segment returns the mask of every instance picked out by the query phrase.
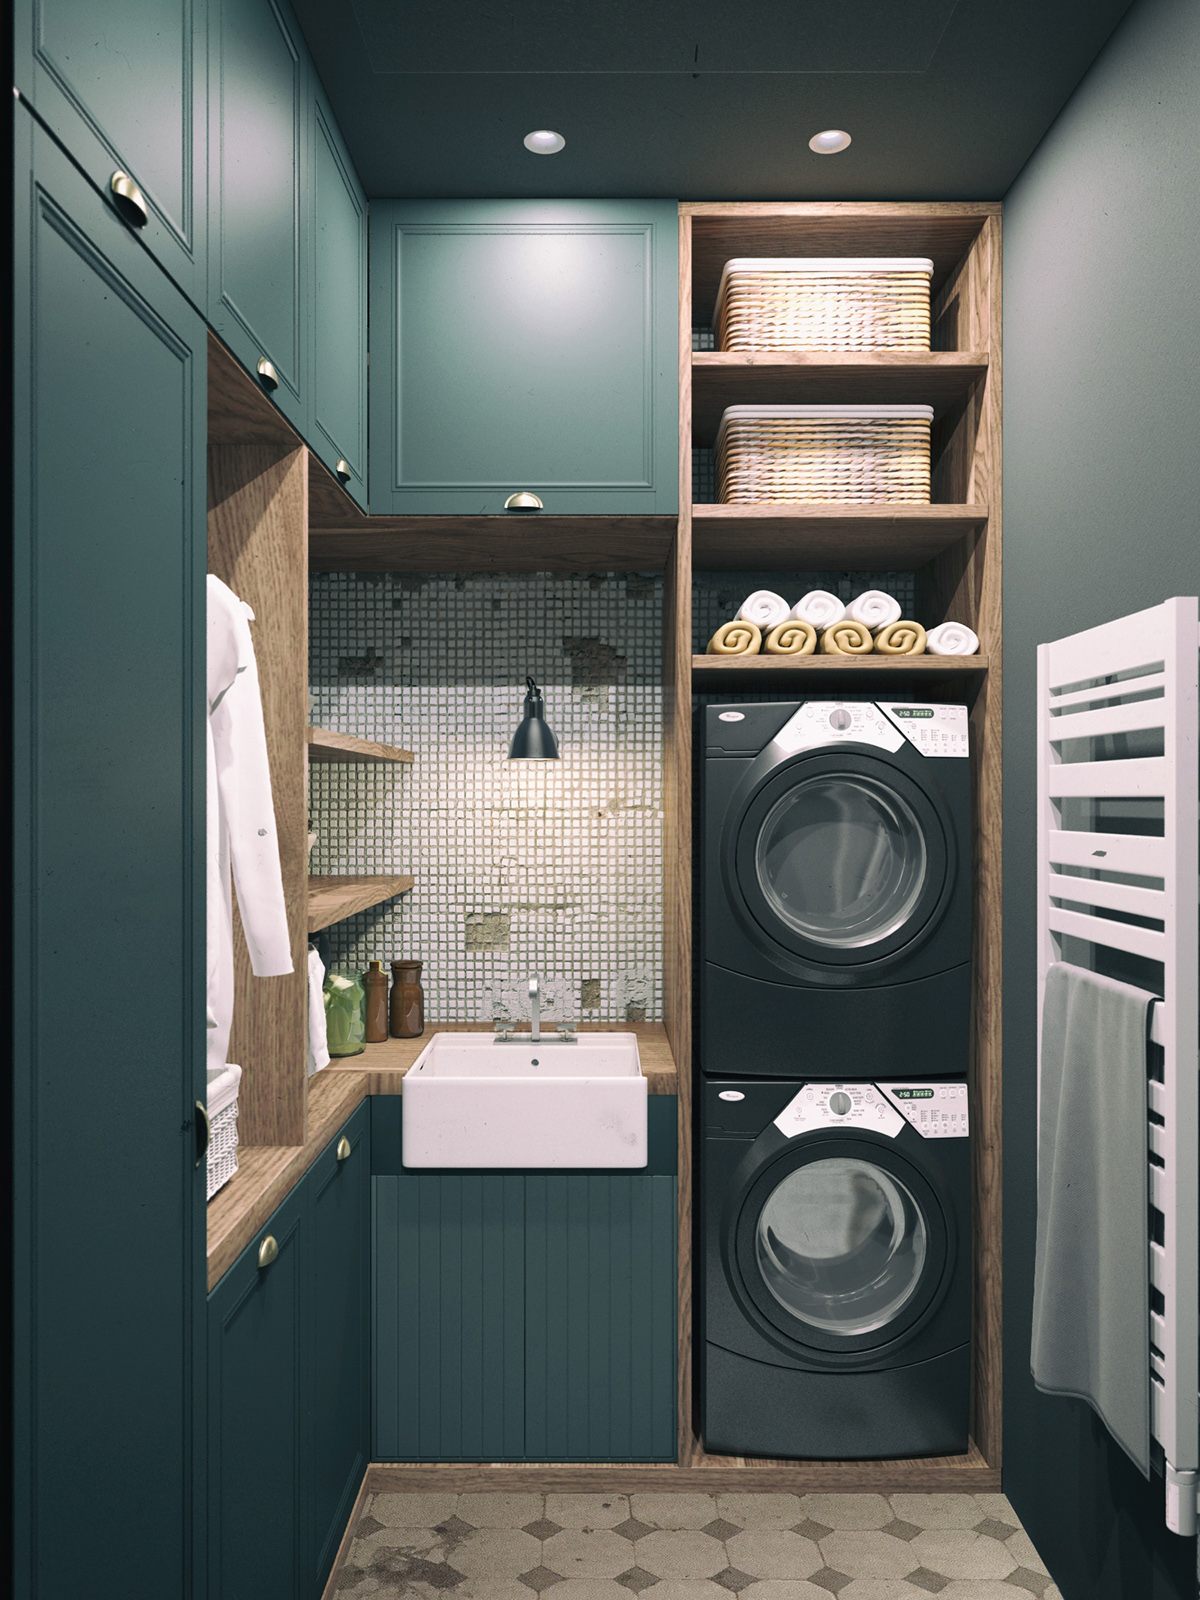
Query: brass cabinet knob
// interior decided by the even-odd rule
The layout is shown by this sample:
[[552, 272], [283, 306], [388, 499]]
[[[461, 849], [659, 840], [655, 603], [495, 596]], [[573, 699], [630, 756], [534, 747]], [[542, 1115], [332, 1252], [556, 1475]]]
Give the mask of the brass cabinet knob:
[[197, 1151], [195, 1162], [197, 1168], [204, 1162], [211, 1139], [211, 1123], [206, 1105], [197, 1099], [194, 1104], [197, 1115]]
[[539, 511], [545, 508], [540, 497], [531, 491], [519, 491], [510, 495], [504, 502], [504, 509], [508, 511], [527, 512]]
[[119, 169], [113, 172], [109, 182], [109, 188], [116, 208], [127, 222], [136, 227], [143, 227], [149, 222], [149, 211], [140, 188], [130, 175]]
[[347, 1137], [344, 1134], [339, 1140], [336, 1147], [336, 1158], [338, 1162], [342, 1162], [348, 1159], [352, 1153], [352, 1145]]
[[273, 1235], [267, 1235], [260, 1244], [257, 1259], [258, 1269], [265, 1269], [277, 1259], [279, 1252], [277, 1241]]
[[279, 381], [277, 370], [272, 362], [264, 355], [259, 358], [256, 365], [256, 369], [261, 381], [266, 388], [273, 390], [278, 387]]
[[335, 467], [335, 472], [340, 481], [347, 484], [352, 479], [352, 470], [348, 461], [344, 457], [337, 460]]

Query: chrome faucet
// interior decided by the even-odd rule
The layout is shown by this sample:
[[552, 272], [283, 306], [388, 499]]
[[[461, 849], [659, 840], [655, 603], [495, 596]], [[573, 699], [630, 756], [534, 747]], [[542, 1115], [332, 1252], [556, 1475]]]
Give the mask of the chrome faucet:
[[540, 1018], [540, 987], [538, 977], [535, 975], [530, 977], [528, 987], [531, 1021], [531, 1042], [536, 1043], [541, 1043]]

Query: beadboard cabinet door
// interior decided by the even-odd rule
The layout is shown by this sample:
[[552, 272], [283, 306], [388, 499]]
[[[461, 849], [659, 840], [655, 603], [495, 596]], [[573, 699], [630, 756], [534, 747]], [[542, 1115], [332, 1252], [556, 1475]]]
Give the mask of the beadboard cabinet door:
[[310, 63], [302, 36], [286, 0], [209, 0], [209, 322], [301, 434], [306, 434], [311, 334], [310, 244], [305, 238], [309, 207]]
[[327, 101], [317, 86], [314, 72], [312, 139], [312, 214], [309, 226], [313, 252], [312, 277], [314, 293], [311, 423], [307, 431], [308, 443], [362, 508], [367, 504], [367, 203]]
[[668, 201], [537, 201], [427, 202], [375, 202], [371, 208], [371, 511], [378, 513], [500, 513], [513, 492], [532, 491], [550, 514], [674, 513], [677, 509], [677, 209]]
[[[144, 244], [198, 309], [206, 305], [206, 110], [207, 78], [206, 11], [204, 0], [121, 0], [120, 5], [98, 5], [95, 0], [17, 0], [14, 19], [14, 71], [16, 86], [95, 184], [117, 207]], [[114, 174], [122, 172], [135, 182], [144, 208], [144, 221], [134, 200], [115, 200], [111, 186]]]
[[331, 1567], [367, 1465], [370, 1432], [370, 1105], [368, 1101], [357, 1111], [335, 1141], [322, 1153], [304, 1181], [308, 1199], [309, 1270], [304, 1331], [307, 1354], [306, 1409], [311, 1430], [307, 1443], [312, 1594], [319, 1594]]
[[46, 1600], [124, 1600], [148, 1572], [158, 1593], [190, 1597], [203, 1561], [193, 1531], [203, 1527], [204, 1170], [197, 1160], [196, 1101], [204, 1102], [204, 636], [206, 333], [203, 322], [115, 213], [22, 106], [15, 106], [13, 705], [13, 1133], [16, 1593]]

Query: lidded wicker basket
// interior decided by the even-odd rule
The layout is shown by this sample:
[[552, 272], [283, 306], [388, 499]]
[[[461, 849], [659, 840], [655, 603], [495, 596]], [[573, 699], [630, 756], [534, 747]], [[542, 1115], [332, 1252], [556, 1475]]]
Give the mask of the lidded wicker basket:
[[925, 405], [798, 405], [790, 406], [733, 406], [724, 411], [715, 445], [718, 500], [727, 503], [928, 503], [930, 499], [930, 443], [933, 408]]
[[716, 346], [721, 351], [810, 350], [835, 351], [896, 350], [929, 351], [931, 335], [930, 293], [933, 264], [929, 258], [736, 258], [725, 262], [714, 315]]

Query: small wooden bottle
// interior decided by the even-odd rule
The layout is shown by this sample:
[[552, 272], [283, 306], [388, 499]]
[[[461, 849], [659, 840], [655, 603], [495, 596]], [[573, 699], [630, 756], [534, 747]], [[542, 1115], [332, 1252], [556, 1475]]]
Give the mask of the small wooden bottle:
[[391, 962], [393, 977], [390, 1004], [390, 1030], [393, 1038], [417, 1038], [424, 1032], [424, 995], [420, 980], [422, 962], [413, 960], [400, 960]]
[[367, 1043], [384, 1042], [388, 1036], [388, 980], [381, 960], [371, 960], [363, 978], [365, 996], [365, 1039]]

